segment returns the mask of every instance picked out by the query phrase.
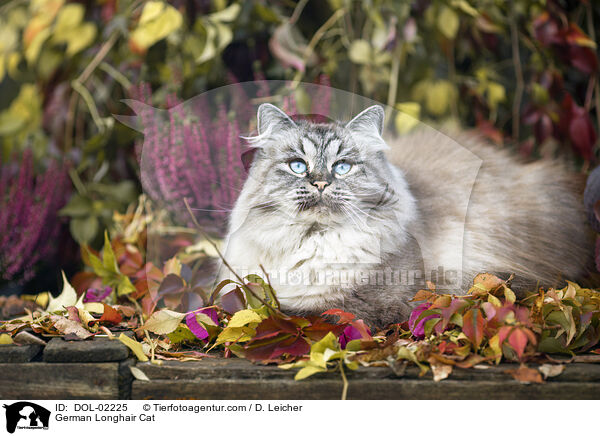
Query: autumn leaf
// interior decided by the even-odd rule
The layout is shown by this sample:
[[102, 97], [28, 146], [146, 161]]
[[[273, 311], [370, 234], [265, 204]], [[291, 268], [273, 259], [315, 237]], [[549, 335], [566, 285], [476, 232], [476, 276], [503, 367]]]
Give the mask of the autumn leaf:
[[13, 344], [13, 340], [11, 336], [5, 333], [1, 333], [3, 334], [0, 334], [0, 345], [8, 345]]
[[257, 323], [261, 322], [263, 318], [257, 313], [253, 310], [249, 309], [246, 309], [235, 313], [230, 320], [228, 324], [228, 328], [245, 326], [251, 323]]
[[467, 336], [473, 345], [475, 349], [478, 349], [480, 345], [483, 340], [484, 334], [484, 318], [481, 313], [479, 309], [471, 309], [466, 312], [463, 318], [463, 325], [462, 329], [463, 333]]
[[521, 383], [526, 384], [535, 383], [539, 384], [543, 383], [542, 377], [539, 371], [533, 368], [529, 368], [525, 365], [521, 365], [518, 369], [513, 369], [505, 370], [504, 372], [511, 375], [513, 378]]
[[83, 327], [81, 323], [59, 316], [53, 314], [54, 325], [53, 323], [54, 328], [64, 335], [73, 334], [82, 339], [86, 339], [95, 335]]
[[102, 315], [98, 322], [101, 323], [105, 322], [113, 325], [118, 324], [122, 321], [122, 317], [120, 313], [115, 309], [107, 304], [103, 303], [104, 310]]
[[145, 362], [149, 360], [147, 356], [143, 352], [142, 344], [122, 333], [121, 333], [118, 339], [125, 345], [132, 350], [134, 354], [135, 354], [139, 361]]
[[167, 334], [173, 332], [179, 325], [186, 315], [187, 314], [173, 311], [167, 309], [163, 309], [152, 314], [148, 320], [139, 328], [142, 330], [146, 330], [158, 334]]
[[61, 294], [55, 298], [51, 296], [46, 311], [50, 313], [62, 311], [66, 310], [65, 307], [70, 306], [74, 306], [78, 308], [83, 307], [83, 294], [78, 300], [77, 295], [75, 290], [68, 281], [65, 275], [64, 271], [62, 271], [63, 284], [63, 288]]

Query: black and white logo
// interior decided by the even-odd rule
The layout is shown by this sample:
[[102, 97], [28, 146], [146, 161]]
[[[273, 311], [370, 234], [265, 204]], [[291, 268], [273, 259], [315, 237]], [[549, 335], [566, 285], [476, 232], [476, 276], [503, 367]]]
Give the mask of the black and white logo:
[[43, 407], [31, 402], [22, 401], [8, 405], [4, 405], [6, 416], [6, 428], [9, 433], [14, 433], [16, 429], [48, 429], [49, 421], [51, 412]]

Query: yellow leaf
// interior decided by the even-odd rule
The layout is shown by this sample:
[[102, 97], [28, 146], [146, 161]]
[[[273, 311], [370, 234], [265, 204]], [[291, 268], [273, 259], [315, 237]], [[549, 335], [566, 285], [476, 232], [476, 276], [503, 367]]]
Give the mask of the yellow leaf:
[[91, 23], [85, 23], [77, 28], [73, 29], [72, 34], [69, 38], [66, 52], [67, 56], [72, 56], [92, 44], [96, 36], [96, 26]]
[[104, 314], [104, 306], [102, 303], [96, 302], [91, 302], [89, 303], [85, 303], [83, 304], [83, 308], [85, 311], [92, 312], [100, 314]]
[[226, 327], [218, 336], [215, 345], [218, 345], [227, 342], [242, 342], [250, 340], [255, 334], [255, 330], [249, 327]]
[[36, 61], [38, 57], [43, 44], [48, 38], [50, 36], [51, 32], [49, 28], [46, 28], [39, 31], [25, 50], [25, 58], [30, 65]]
[[488, 299], [487, 301], [496, 307], [501, 307], [502, 305], [501, 301], [498, 298], [491, 294], [488, 294]]
[[167, 334], [175, 331], [186, 314], [173, 311], [167, 309], [163, 309], [152, 314], [146, 323], [140, 328], [158, 334]]
[[245, 309], [237, 312], [233, 315], [228, 324], [228, 327], [232, 328], [233, 327], [240, 327], [245, 326], [251, 323], [258, 323], [262, 321], [261, 316], [254, 311], [249, 309]]
[[361, 39], [359, 39], [352, 42], [349, 50], [348, 55], [351, 61], [358, 64], [369, 64], [371, 61], [372, 48], [368, 41]]
[[489, 340], [489, 346], [492, 351], [495, 358], [496, 364], [500, 363], [502, 356], [502, 350], [498, 335], [493, 335]]
[[165, 267], [164, 265], [163, 271], [165, 275], [171, 274], [180, 275], [182, 266], [181, 261], [175, 256], [165, 262]]
[[142, 344], [122, 333], [121, 333], [118, 339], [125, 345], [131, 349], [138, 359], [140, 361], [145, 362], [149, 360], [147, 356], [143, 352]]
[[446, 38], [450, 39], [454, 39], [458, 31], [459, 25], [460, 23], [458, 14], [451, 8], [443, 5], [437, 18], [437, 26], [440, 31]]
[[310, 364], [306, 364], [308, 365], [303, 368], [295, 375], [294, 379], [297, 380], [301, 380], [306, 378], [316, 373], [323, 372], [327, 371], [326, 368], [321, 367], [312, 365]]
[[54, 34], [53, 38], [59, 41], [65, 42], [64, 33], [79, 26], [83, 19], [85, 11], [83, 5], [76, 3], [71, 3], [64, 6], [60, 11], [57, 17], [54, 29]]
[[[158, 2], [149, 2], [145, 4], [141, 19], [136, 29], [131, 34], [131, 39], [134, 44], [142, 49], [146, 49], [166, 37], [177, 29], [182, 25], [183, 21], [181, 13], [176, 9], [169, 5]], [[157, 4], [157, 3], [163, 6], [162, 10]], [[145, 17], [144, 13], [148, 8], [148, 11]]]
[[161, 1], [149, 1], [145, 3], [142, 13], [140, 17], [139, 24], [142, 25], [150, 22], [158, 18], [163, 11], [165, 7], [165, 3]]
[[51, 295], [49, 292], [41, 292], [43, 293], [35, 294], [36, 295], [25, 294], [21, 295], [21, 299], [29, 301], [32, 301], [39, 305], [42, 308], [47, 306]]
[[428, 111], [429, 112], [434, 115], [442, 115], [447, 112], [450, 102], [451, 101], [456, 98], [457, 93], [456, 89], [452, 83], [446, 80], [438, 80], [440, 81], [433, 82], [425, 92], [425, 105]]
[[9, 345], [14, 343], [14, 342], [11, 336], [7, 334], [3, 333], [5, 334], [0, 334], [0, 345]]
[[491, 109], [496, 109], [499, 103], [504, 102], [506, 98], [505, 88], [498, 83], [494, 82], [489, 82], [487, 86], [487, 97], [488, 103]]
[[516, 301], [516, 297], [514, 293], [510, 288], [506, 287], [505, 287], [504, 291], [504, 295], [506, 300], [511, 303], [513, 303]]

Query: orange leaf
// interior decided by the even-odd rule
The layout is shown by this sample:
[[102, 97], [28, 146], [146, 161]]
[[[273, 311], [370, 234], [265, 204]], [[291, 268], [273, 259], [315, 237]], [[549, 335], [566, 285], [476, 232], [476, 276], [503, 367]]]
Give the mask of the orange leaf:
[[103, 302], [104, 310], [102, 317], [97, 321], [100, 323], [105, 322], [113, 324], [117, 324], [122, 321], [122, 317], [120, 313], [112, 307], [104, 303]]
[[525, 384], [534, 383], [543, 383], [542, 377], [539, 371], [535, 369], [526, 367], [525, 365], [521, 365], [518, 369], [514, 370], [515, 369], [505, 370], [504, 372], [512, 375], [514, 379], [520, 382]]

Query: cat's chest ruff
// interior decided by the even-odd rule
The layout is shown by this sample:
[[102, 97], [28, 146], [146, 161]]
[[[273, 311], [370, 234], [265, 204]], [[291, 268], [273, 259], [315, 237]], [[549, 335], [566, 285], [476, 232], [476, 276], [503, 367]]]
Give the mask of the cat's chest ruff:
[[[279, 241], [271, 240], [279, 236], [272, 233], [265, 241], [263, 257], [266, 263], [281, 267], [286, 266], [290, 269], [304, 267], [321, 269], [334, 265], [338, 268], [344, 266], [349, 266], [361, 263], [378, 263], [379, 245], [379, 235], [371, 228], [360, 230], [352, 226], [341, 226], [322, 228], [317, 224], [296, 228], [284, 229]], [[280, 245], [280, 250], [273, 250], [273, 246]]]

